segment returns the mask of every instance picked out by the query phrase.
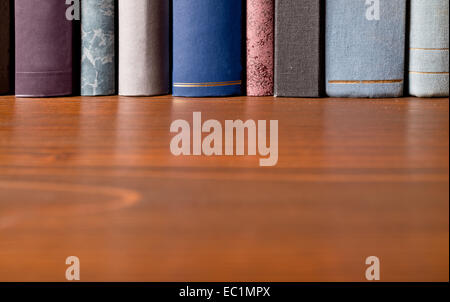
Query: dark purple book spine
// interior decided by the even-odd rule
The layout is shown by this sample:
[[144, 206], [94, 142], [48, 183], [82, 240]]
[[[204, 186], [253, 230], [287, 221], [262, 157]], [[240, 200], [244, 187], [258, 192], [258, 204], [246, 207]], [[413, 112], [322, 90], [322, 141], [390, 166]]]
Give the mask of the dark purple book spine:
[[17, 96], [30, 97], [64, 96], [72, 94], [72, 21], [66, 20], [66, 11], [68, 7], [64, 1], [58, 0], [15, 0], [15, 34], [16, 38], [15, 57], [15, 92]]

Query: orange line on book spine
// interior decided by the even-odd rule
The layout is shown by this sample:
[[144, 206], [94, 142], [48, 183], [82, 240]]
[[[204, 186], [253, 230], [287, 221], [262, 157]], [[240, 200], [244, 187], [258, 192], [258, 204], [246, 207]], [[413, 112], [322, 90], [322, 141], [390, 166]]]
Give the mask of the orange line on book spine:
[[219, 82], [213, 83], [215, 82], [207, 83], [174, 83], [173, 86], [176, 87], [188, 87], [186, 88], [195, 87], [213, 87], [228, 86], [241, 85], [242, 82], [240, 81], [235, 81], [231, 82]]
[[381, 84], [400, 83], [404, 81], [401, 79], [395, 79], [393, 80], [371, 80], [353, 81], [342, 81], [334, 80], [328, 82], [331, 84]]
[[358, 84], [361, 82], [359, 81], [344, 81], [332, 80], [328, 82], [331, 84]]
[[449, 51], [449, 48], [409, 48], [412, 50], [424, 50], [439, 51]]
[[362, 83], [365, 84], [383, 84], [396, 83], [400, 83], [404, 81], [401, 79], [395, 79], [393, 80], [363, 80]]
[[207, 82], [191, 83], [187, 82], [183, 83], [179, 82], [174, 83], [174, 84], [187, 85], [198, 85], [215, 84], [225, 84], [236, 83], [240, 83], [243, 81], [239, 80], [235, 80], [237, 81], [233, 81], [215, 82]]
[[409, 73], [416, 74], [449, 74], [449, 72], [421, 72], [413, 71], [409, 71]]

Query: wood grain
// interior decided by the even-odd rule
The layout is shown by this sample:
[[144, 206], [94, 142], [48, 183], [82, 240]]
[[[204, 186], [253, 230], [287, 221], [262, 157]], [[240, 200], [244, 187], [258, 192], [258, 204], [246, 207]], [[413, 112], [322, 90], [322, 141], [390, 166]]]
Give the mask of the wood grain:
[[[106, 97], [82, 98], [18, 99], [0, 96], [0, 281], [65, 281], [66, 257], [77, 256], [81, 259], [81, 281], [365, 281], [365, 258], [374, 255], [381, 259], [381, 281], [449, 281], [449, 99], [323, 99], [255, 98], [187, 99], [165, 96], [149, 98]], [[170, 123], [177, 119], [192, 120], [193, 111], [200, 111], [204, 120], [209, 119], [275, 119], [279, 120], [279, 161], [277, 167], [259, 168], [258, 157], [247, 156], [207, 157], [175, 157], [170, 152]]]

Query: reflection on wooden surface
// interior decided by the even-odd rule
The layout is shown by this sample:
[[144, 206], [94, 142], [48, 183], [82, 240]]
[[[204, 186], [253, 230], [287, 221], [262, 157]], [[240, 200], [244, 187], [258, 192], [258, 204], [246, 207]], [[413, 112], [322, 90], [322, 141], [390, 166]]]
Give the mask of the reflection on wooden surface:
[[[187, 99], [163, 96], [151, 98], [128, 98], [124, 97], [25, 99], [0, 96], [0, 281], [64, 281], [66, 257], [74, 255], [81, 259], [81, 281], [365, 281], [365, 258], [373, 255], [381, 258], [381, 281], [449, 281], [449, 187], [448, 183], [449, 129], [448, 99], [418, 99], [414, 98], [373, 100], [345, 99], [291, 99], [255, 98]], [[258, 157], [247, 156], [197, 157], [174, 157], [170, 152], [170, 123], [178, 118], [191, 121], [193, 111], [201, 111], [203, 119], [279, 120], [279, 160], [276, 167], [259, 168]]]

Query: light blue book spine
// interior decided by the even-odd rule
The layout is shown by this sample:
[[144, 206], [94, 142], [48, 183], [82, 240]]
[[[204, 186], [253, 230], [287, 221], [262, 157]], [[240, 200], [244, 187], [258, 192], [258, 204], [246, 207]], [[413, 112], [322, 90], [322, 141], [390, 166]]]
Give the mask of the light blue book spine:
[[406, 0], [326, 0], [326, 90], [328, 95], [332, 97], [398, 97], [403, 95], [404, 83], [404, 75], [406, 8]]
[[420, 97], [442, 97], [449, 96], [449, 0], [411, 0], [410, 29], [410, 51], [409, 74], [409, 94]]
[[115, 7], [114, 0], [83, 0], [81, 3], [82, 60], [81, 65], [81, 95], [87, 96], [106, 95], [115, 94], [115, 36], [114, 32], [115, 28]]

